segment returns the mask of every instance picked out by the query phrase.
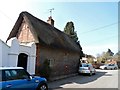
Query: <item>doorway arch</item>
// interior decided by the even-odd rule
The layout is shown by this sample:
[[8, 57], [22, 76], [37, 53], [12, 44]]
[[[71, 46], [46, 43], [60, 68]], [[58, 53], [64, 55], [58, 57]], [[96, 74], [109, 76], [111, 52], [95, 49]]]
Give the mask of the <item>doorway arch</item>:
[[18, 61], [17, 66], [19, 67], [23, 67], [26, 71], [27, 69], [27, 67], [28, 55], [24, 53], [20, 53], [18, 56]]

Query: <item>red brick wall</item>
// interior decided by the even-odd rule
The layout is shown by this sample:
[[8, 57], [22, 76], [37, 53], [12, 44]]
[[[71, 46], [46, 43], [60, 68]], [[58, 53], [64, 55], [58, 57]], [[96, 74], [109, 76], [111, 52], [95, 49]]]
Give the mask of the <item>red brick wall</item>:
[[[36, 46], [40, 49], [37, 50], [37, 60], [36, 65], [40, 67], [36, 67], [36, 73], [38, 76], [41, 69], [40, 68], [42, 67], [43, 63], [46, 59], [50, 60], [50, 67], [51, 69], [50, 80], [55, 80], [56, 78], [63, 77], [67, 75], [69, 75], [77, 73], [78, 71], [80, 57], [79, 53], [72, 52], [68, 52], [70, 51], [55, 48], [51, 48], [48, 46], [37, 44], [39, 46]], [[37, 71], [38, 70], [40, 71]]]
[[19, 28], [19, 32], [17, 36], [17, 37], [19, 41], [19, 42], [23, 43], [27, 43], [35, 41], [35, 40], [32, 34], [28, 25], [24, 22], [20, 25], [22, 26]]
[[40, 60], [40, 46], [37, 42], [36, 47], [36, 61], [35, 74], [38, 75], [39, 75], [39, 68], [40, 62], [39, 64]]

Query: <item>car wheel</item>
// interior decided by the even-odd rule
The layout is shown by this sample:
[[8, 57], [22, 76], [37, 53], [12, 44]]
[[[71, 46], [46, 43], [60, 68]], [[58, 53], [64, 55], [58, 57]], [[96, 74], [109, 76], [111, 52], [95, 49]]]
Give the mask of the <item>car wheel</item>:
[[96, 73], [96, 71], [94, 71], [94, 76]]
[[106, 70], [107, 70], [107, 67], [103, 68]]
[[48, 90], [48, 88], [46, 84], [41, 84], [43, 85], [38, 86], [37, 90]]
[[115, 67], [114, 69], [116, 70], [118, 68]]
[[91, 70], [89, 75], [92, 76], [92, 72]]

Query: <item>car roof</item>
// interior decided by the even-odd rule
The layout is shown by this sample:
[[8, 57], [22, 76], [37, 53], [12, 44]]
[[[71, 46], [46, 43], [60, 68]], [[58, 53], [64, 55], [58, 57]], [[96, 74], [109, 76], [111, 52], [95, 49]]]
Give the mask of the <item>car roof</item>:
[[0, 67], [0, 70], [11, 69], [23, 69], [23, 67]]

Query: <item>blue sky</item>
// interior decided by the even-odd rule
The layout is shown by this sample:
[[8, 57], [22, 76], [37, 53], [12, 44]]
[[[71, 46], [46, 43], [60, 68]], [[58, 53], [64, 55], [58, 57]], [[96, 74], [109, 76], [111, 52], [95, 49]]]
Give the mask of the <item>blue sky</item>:
[[11, 0], [6, 6], [6, 0], [5, 0], [1, 2], [0, 3], [0, 23], [2, 23], [2, 26], [0, 26], [1, 30], [0, 31], [0, 40], [1, 38], [4, 42], [5, 41], [9, 34], [18, 17], [20, 12], [25, 11], [27, 11], [40, 19], [44, 20], [42, 21], [47, 21], [48, 17], [50, 16], [49, 9], [54, 8], [53, 13], [52, 11], [52, 16], [55, 21], [55, 27], [63, 31], [65, 26], [67, 22], [72, 21], [73, 21], [75, 27], [75, 31], [77, 31], [77, 34], [81, 45], [83, 49], [83, 52], [87, 54], [91, 54], [95, 56], [98, 54], [100, 54], [105, 51], [109, 48], [115, 53], [118, 51], [118, 2], [108, 2], [110, 1], [104, 2], [60, 2], [41, 2], [36, 0], [32, 1], [26, 0], [28, 1], [21, 0], [17, 0], [19, 1]]

